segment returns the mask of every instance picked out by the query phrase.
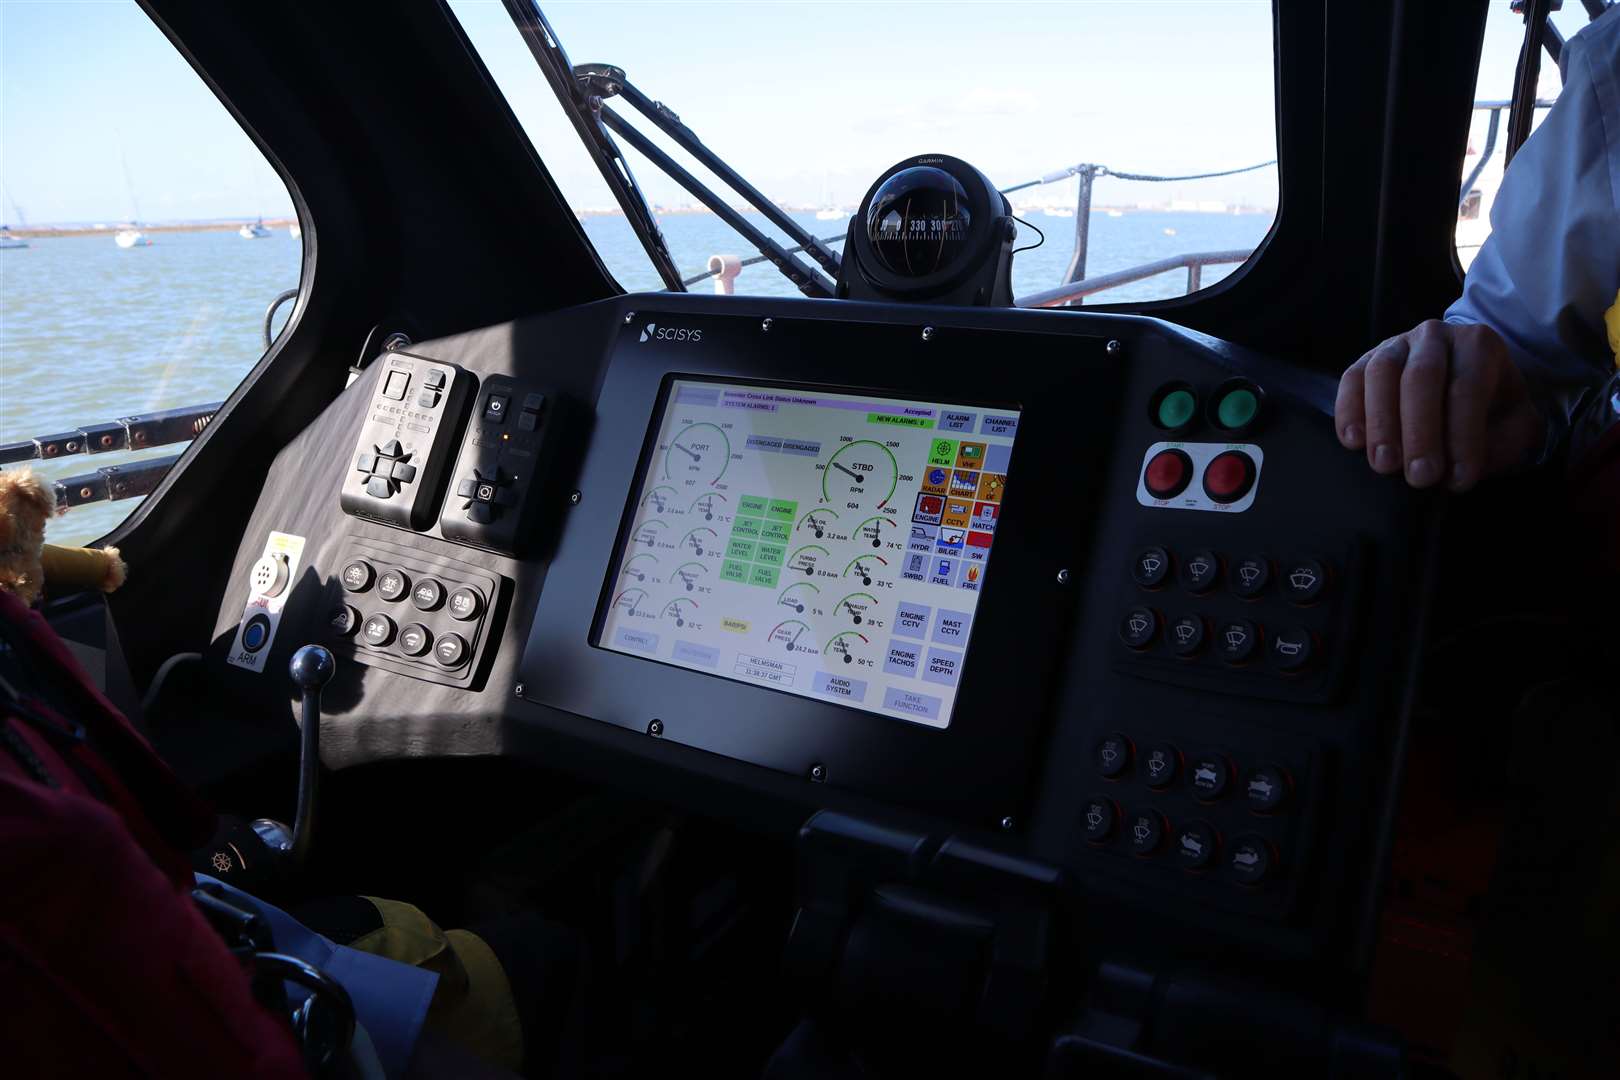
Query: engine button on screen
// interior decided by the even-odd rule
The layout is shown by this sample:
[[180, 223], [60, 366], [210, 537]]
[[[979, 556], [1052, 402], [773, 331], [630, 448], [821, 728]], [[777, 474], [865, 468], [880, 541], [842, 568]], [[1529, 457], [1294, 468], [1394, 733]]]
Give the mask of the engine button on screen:
[[867, 394], [674, 379], [634, 498], [632, 518], [613, 564], [596, 644], [605, 649], [935, 727], [948, 727], [995, 538], [1020, 413], [1016, 409], [902, 400]]

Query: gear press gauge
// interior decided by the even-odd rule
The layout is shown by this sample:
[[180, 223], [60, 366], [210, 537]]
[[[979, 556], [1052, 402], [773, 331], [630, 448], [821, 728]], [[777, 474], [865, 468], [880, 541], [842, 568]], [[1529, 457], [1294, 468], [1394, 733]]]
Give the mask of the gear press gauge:
[[851, 219], [839, 281], [839, 297], [953, 304], [1011, 306], [1010, 278], [1012, 242], [1017, 232], [1009, 203], [981, 172], [964, 161], [944, 155], [930, 154], [906, 160], [888, 169], [866, 195], [857, 214]]

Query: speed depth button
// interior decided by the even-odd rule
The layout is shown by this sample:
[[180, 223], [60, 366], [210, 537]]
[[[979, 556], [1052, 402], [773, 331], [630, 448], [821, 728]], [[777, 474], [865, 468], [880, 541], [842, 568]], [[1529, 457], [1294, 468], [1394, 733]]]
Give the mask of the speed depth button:
[[1154, 499], [1170, 499], [1183, 492], [1191, 481], [1193, 470], [1192, 460], [1184, 451], [1177, 449], [1165, 449], [1156, 454], [1147, 464], [1143, 479], [1144, 487]]

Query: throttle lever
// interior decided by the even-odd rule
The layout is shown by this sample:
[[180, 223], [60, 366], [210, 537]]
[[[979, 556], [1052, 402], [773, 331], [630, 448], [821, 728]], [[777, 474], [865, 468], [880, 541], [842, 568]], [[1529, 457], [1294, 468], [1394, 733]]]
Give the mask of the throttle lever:
[[284, 825], [269, 819], [257, 819], [252, 824], [253, 830], [272, 848], [283, 854], [291, 868], [300, 868], [307, 859], [315, 826], [320, 769], [319, 745], [321, 717], [320, 699], [322, 689], [335, 674], [336, 662], [331, 652], [323, 646], [312, 644], [299, 648], [290, 659], [289, 674], [301, 693], [301, 721], [299, 775], [296, 812], [290, 837]]

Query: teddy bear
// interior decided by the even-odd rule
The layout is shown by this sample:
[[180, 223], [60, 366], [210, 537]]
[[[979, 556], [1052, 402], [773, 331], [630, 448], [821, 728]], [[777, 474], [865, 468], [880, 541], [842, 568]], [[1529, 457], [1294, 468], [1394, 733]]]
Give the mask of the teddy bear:
[[95, 587], [109, 593], [123, 584], [128, 569], [116, 548], [63, 547], [44, 543], [45, 525], [57, 510], [53, 486], [26, 468], [0, 472], [0, 587], [32, 607], [47, 583], [60, 590]]

